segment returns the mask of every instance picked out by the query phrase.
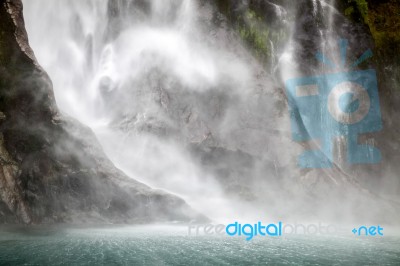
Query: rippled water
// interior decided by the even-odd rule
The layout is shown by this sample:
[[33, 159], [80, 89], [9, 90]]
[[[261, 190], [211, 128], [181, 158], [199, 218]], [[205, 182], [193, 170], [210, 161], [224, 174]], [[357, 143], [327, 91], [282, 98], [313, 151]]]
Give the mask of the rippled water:
[[295, 236], [275, 238], [256, 238], [251, 241], [246, 241], [242, 238], [219, 236], [189, 236], [185, 227], [99, 227], [97, 228], [81, 228], [67, 229], [53, 228], [49, 229], [37, 228], [12, 228], [2, 229], [0, 236], [0, 265], [7, 265], [255, 265], [266, 264], [283, 265], [400, 265], [400, 236], [387, 236], [375, 238], [347, 236]]

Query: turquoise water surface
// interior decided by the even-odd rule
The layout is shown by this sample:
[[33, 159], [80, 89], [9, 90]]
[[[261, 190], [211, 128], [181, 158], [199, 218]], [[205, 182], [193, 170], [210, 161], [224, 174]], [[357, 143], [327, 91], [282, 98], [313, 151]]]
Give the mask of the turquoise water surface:
[[239, 237], [215, 236], [188, 236], [187, 228], [183, 227], [151, 226], [140, 226], [134, 227], [120, 226], [114, 227], [80, 228], [3, 228], [0, 234], [0, 265], [263, 265], [267, 264], [276, 265], [400, 265], [400, 237], [396, 236], [372, 237], [357, 237], [350, 234], [342, 236], [311, 236], [299, 235], [295, 236], [255, 238], [251, 242]]

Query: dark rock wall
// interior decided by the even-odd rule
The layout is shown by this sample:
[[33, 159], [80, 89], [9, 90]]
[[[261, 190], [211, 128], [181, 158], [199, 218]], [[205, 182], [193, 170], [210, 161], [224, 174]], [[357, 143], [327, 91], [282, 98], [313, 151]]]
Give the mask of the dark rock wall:
[[182, 199], [162, 191], [154, 190], [128, 177], [114, 167], [104, 154], [91, 130], [63, 115], [57, 110], [50, 79], [44, 70], [39, 66], [29, 45], [22, 14], [22, 4], [20, 0], [0, 0], [0, 158], [0, 223], [41, 223], [64, 222], [70, 223], [97, 222], [107, 223], [146, 222], [178, 220], [189, 220], [198, 216]]
[[[127, 177], [112, 165], [103, 153], [92, 132], [75, 121], [60, 114], [56, 107], [50, 79], [37, 62], [29, 46], [21, 12], [22, 6], [19, 0], [12, 1], [0, 0], [0, 197], [0, 222], [142, 222], [166, 220], [187, 220], [197, 216], [181, 199], [160, 191], [156, 191]], [[263, 173], [275, 168], [271, 175], [278, 180], [277, 189], [299, 187], [309, 195], [309, 213], [334, 203], [335, 198], [342, 197], [343, 202], [355, 191], [367, 188], [377, 194], [389, 191], [393, 194], [400, 188], [398, 174], [400, 170], [396, 163], [400, 158], [398, 143], [399, 123], [399, 54], [399, 3], [395, 0], [380, 1], [354, 0], [336, 1], [336, 8], [340, 13], [334, 15], [335, 35], [349, 39], [351, 59], [356, 59], [366, 48], [373, 48], [375, 56], [372, 62], [366, 63], [360, 67], [373, 67], [378, 70], [379, 86], [383, 111], [384, 129], [375, 139], [384, 156], [384, 163], [376, 166], [345, 169], [335, 169], [332, 173], [305, 170], [290, 172], [287, 165], [276, 166], [274, 160], [263, 161]], [[232, 38], [230, 49], [240, 51], [236, 46], [236, 38], [240, 39], [267, 72], [276, 75], [279, 56], [289, 38], [289, 26], [291, 21], [296, 21], [296, 35], [292, 37], [298, 50], [296, 58], [305, 74], [315, 73], [318, 64], [313, 55], [330, 29], [323, 23], [327, 10], [317, 0], [317, 15], [311, 16], [313, 5], [309, 0], [296, 1], [300, 7], [294, 12], [292, 1], [282, 0], [267, 1], [257, 0], [240, 1], [222, 0], [214, 1], [200, 0], [201, 5], [213, 6], [212, 27], [216, 26], [220, 35]], [[248, 184], [252, 182], [252, 171], [257, 160], [240, 150], [232, 151], [211, 132], [214, 126], [205, 122], [214, 120], [206, 116], [208, 111], [223, 109], [225, 102], [236, 102], [225, 95], [204, 95], [206, 105], [199, 101], [197, 109], [181, 112], [175, 112], [180, 105], [186, 106], [185, 98], [181, 94], [169, 95], [167, 89], [160, 88], [160, 107], [170, 110], [172, 116], [183, 123], [187, 136], [196, 133], [205, 138], [190, 148], [208, 170], [221, 177], [228, 193], [236, 194], [243, 199], [252, 201], [257, 195]], [[121, 18], [146, 19], [150, 11], [146, 1], [109, 0], [109, 27], [106, 38], [113, 39], [126, 26]], [[275, 99], [276, 109], [285, 110], [283, 93], [277, 93], [284, 85], [276, 78], [273, 91], [260, 91], [264, 94], [259, 104], [265, 106], [265, 99]], [[387, 208], [393, 211], [393, 205], [367, 193], [363, 194], [370, 199], [383, 216]], [[144, 130], [156, 131], [156, 135], [173, 135], [177, 129], [167, 127], [161, 123], [154, 126], [143, 126]], [[280, 138], [282, 133], [268, 127], [269, 141]], [[369, 201], [362, 197], [358, 198], [365, 203], [357, 215], [368, 209]], [[290, 190], [280, 192], [282, 199], [287, 199], [291, 194]], [[208, 99], [215, 99], [215, 108], [201, 108], [212, 102]], [[193, 93], [193, 102], [203, 99], [198, 95]], [[240, 135], [233, 140], [249, 141]], [[283, 116], [281, 111], [274, 115], [275, 119]], [[274, 180], [264, 180], [270, 187]], [[224, 116], [217, 112], [212, 117]], [[258, 119], [254, 119], [257, 126], [261, 124]], [[251, 122], [254, 117], [250, 117], [246, 122]], [[391, 177], [382, 177], [389, 172]], [[155, 80], [150, 74], [149, 80]], [[355, 187], [348, 188], [348, 183]]]

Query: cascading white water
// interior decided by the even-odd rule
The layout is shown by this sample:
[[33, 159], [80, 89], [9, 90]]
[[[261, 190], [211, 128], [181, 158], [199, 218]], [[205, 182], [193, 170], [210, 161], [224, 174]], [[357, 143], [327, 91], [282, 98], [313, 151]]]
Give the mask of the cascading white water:
[[[351, 183], [343, 173], [330, 169], [300, 169], [297, 164], [298, 156], [306, 149], [300, 144], [292, 141], [289, 112], [283, 90], [285, 81], [291, 78], [323, 74], [327, 69], [314, 58], [317, 52], [326, 54], [335, 61], [342, 59], [336, 55], [338, 39], [347, 36], [340, 36], [336, 25], [337, 21], [349, 26], [344, 18], [334, 7], [334, 1], [303, 1], [303, 5], [288, 5], [284, 8], [268, 1], [268, 12], [274, 12], [276, 17], [261, 27], [270, 38], [266, 40], [270, 61], [264, 67], [242, 40], [246, 29], [234, 29], [219, 15], [215, 16], [216, 7], [194, 0], [102, 0], [68, 1], [24, 0], [24, 11], [30, 43], [40, 63], [49, 74], [53, 82], [57, 103], [61, 110], [92, 128], [107, 154], [114, 164], [132, 177], [155, 188], [160, 188], [179, 195], [197, 210], [219, 221], [243, 218], [247, 220], [268, 216], [285, 217], [298, 215], [305, 218], [327, 217], [336, 219], [336, 205], [327, 199], [328, 206], [315, 210], [315, 199], [324, 199], [326, 186]], [[264, 23], [248, 11], [250, 29], [258, 28], [253, 23]], [[314, 198], [308, 195], [317, 185], [321, 185], [315, 193]], [[338, 145], [339, 155], [338, 162], [342, 161], [342, 146]], [[282, 41], [275, 44], [273, 37], [282, 35]], [[322, 146], [313, 139], [309, 145]], [[350, 218], [353, 210], [349, 207], [347, 211]]]
[[[107, 154], [115, 165], [132, 177], [145, 183], [177, 194], [202, 213], [219, 220], [243, 217], [247, 218], [264, 216], [264, 210], [289, 208], [290, 204], [280, 205], [275, 198], [285, 195], [278, 189], [273, 189], [277, 177], [289, 178], [296, 163], [292, 160], [295, 148], [290, 141], [288, 117], [277, 114], [275, 107], [279, 99], [271, 84], [271, 79], [242, 45], [238, 37], [229, 36], [229, 32], [210, 24], [212, 16], [210, 9], [201, 8], [196, 0], [109, 1], [57, 1], [25, 1], [25, 17], [31, 44], [39, 61], [48, 72], [53, 81], [56, 98], [61, 110], [76, 118], [93, 129]], [[233, 193], [240, 194], [241, 198], [227, 196], [221, 187], [221, 178], [217, 183], [213, 172], [208, 171], [191, 156], [187, 148], [189, 144], [202, 144], [208, 142], [217, 143], [213, 146], [234, 150], [241, 150], [264, 159], [253, 166], [251, 172], [233, 174], [233, 178], [222, 182], [230, 182], [229, 186], [238, 186]], [[283, 81], [297, 74], [292, 54], [295, 47], [289, 43], [278, 65], [270, 67], [275, 71], [278, 66]], [[283, 20], [286, 13], [280, 6], [272, 5], [278, 17]], [[273, 53], [277, 53], [273, 42], [269, 41]], [[296, 186], [289, 185], [284, 190], [296, 190]], [[270, 201], [274, 202], [275, 207], [262, 205]], [[257, 200], [243, 201], [243, 197], [253, 197]], [[238, 164], [242, 159], [235, 158], [231, 163]], [[248, 191], [242, 189], [243, 184], [248, 184]], [[318, 1], [314, 1], [314, 8], [316, 13]]]
[[[161, 188], [181, 196], [197, 209], [213, 218], [225, 218], [233, 215], [231, 205], [224, 197], [219, 185], [210, 174], [204, 172], [190, 157], [178, 140], [164, 139], [141, 132], [135, 132], [116, 129], [112, 119], [119, 115], [125, 124], [124, 117], [132, 116], [127, 119], [130, 127], [134, 128], [157, 118], [164, 124], [172, 123], [160, 111], [160, 107], [154, 104], [154, 89], [161, 94], [161, 105], [163, 104], [162, 91], [164, 86], [178, 84], [186, 90], [204, 92], [228, 84], [236, 90], [243, 90], [250, 82], [248, 66], [240, 59], [214, 44], [206, 42], [199, 25], [195, 1], [187, 0], [176, 1], [154, 0], [146, 3], [150, 5], [142, 9], [138, 8], [133, 14], [127, 10], [138, 1], [114, 1], [113, 12], [111, 15], [107, 0], [67, 1], [24, 0], [24, 14], [31, 44], [40, 63], [52, 78], [57, 102], [60, 109], [93, 129], [100, 141], [106, 153], [116, 165], [132, 177], [156, 188]], [[192, 136], [191, 142], [202, 141], [207, 138], [207, 127], [200, 122], [195, 125], [197, 133]], [[153, 70], [171, 78], [162, 85], [156, 83], [157, 78], [148, 77]]]
[[[196, 0], [25, 0], [25, 17], [31, 44], [40, 63], [51, 76], [59, 108], [92, 128], [111, 160], [133, 178], [180, 195], [199, 211], [221, 223], [238, 221], [252, 231], [236, 229], [237, 237], [217, 236], [217, 227], [211, 227], [211, 236], [203, 224], [195, 229], [175, 226], [93, 226], [73, 228], [47, 227], [5, 227], [0, 236], [0, 264], [108, 264], [112, 263], [139, 264], [236, 264], [241, 265], [266, 264], [344, 264], [378, 264], [397, 265], [400, 260], [398, 229], [392, 228], [399, 222], [398, 206], [366, 191], [360, 186], [354, 187], [338, 169], [303, 169], [293, 166], [299, 153], [306, 149], [291, 141], [283, 83], [289, 78], [313, 75], [328, 70], [311, 60], [318, 50], [326, 54], [337, 45], [334, 29], [337, 18], [336, 10], [321, 0], [297, 1], [307, 7], [300, 7], [294, 20], [291, 37], [285, 40], [285, 49], [270, 40], [271, 66], [265, 66], [275, 76], [271, 77], [244, 46], [239, 34], [222, 22], [217, 28], [208, 9], [200, 8]], [[256, 221], [283, 221], [283, 237], [275, 236], [262, 234]], [[31, 168], [21, 181], [31, 188], [25, 194], [36, 189], [35, 182], [31, 185]], [[192, 153], [193, 148], [207, 154], [201, 160]], [[280, 20], [286, 10], [276, 7], [276, 12]], [[366, 174], [365, 169], [355, 168], [354, 174]], [[204, 231], [206, 237], [197, 237], [193, 231]], [[229, 194], [229, 190], [241, 195], [240, 200]], [[398, 168], [393, 168], [392, 174], [398, 176]], [[113, 198], [104, 205], [112, 207]], [[304, 218], [316, 223], [306, 225]], [[33, 170], [44, 167], [42, 161]], [[326, 172], [338, 175], [331, 178]], [[340, 227], [342, 221], [350, 223]], [[250, 233], [252, 240], [245, 240]]]

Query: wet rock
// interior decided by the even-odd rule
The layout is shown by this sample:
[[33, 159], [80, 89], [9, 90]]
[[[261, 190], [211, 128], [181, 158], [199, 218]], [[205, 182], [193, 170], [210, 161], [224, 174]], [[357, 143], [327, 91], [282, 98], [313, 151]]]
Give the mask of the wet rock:
[[78, 122], [60, 113], [56, 105], [50, 79], [44, 70], [39, 66], [29, 45], [22, 14], [22, 3], [18, 0], [0, 0], [0, 186], [0, 222], [35, 223], [134, 223], [164, 221], [187, 221], [202, 217], [188, 206], [182, 199], [162, 191], [153, 189], [130, 178], [114, 166], [104, 154], [92, 131]]

